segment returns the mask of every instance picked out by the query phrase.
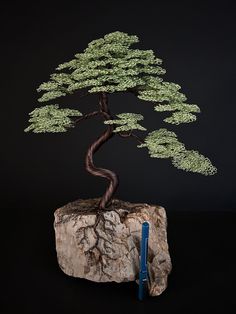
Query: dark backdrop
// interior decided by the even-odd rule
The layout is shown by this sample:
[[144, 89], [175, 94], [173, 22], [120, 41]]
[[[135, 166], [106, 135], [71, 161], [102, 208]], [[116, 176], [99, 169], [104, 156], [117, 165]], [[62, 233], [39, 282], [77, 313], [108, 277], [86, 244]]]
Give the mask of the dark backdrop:
[[[169, 240], [175, 270], [172, 275], [169, 290], [149, 304], [149, 311], [153, 310], [152, 306], [169, 310], [173, 307], [187, 313], [204, 312], [203, 310], [229, 309], [227, 313], [233, 308], [232, 277], [234, 262], [232, 252], [235, 247], [232, 240], [236, 203], [234, 194], [235, 160], [236, 153], [235, 140], [235, 1], [110, 1], [18, 2], [1, 2], [1, 50], [3, 63], [1, 67], [1, 114], [2, 202], [4, 221], [4, 237], [6, 241], [8, 272], [8, 288], [5, 299], [9, 313], [12, 306], [24, 309], [24, 313], [38, 313], [46, 310], [72, 312], [86, 304], [86, 294], [94, 301], [93, 306], [102, 306], [104, 293], [110, 300], [130, 303], [130, 292], [136, 311], [142, 310], [135, 301], [134, 286], [95, 285], [86, 281], [76, 281], [63, 275], [57, 267], [54, 246], [53, 213], [56, 208], [78, 198], [101, 197], [107, 184], [104, 179], [90, 176], [84, 169], [84, 158], [87, 147], [105, 128], [98, 118], [84, 122], [78, 127], [64, 134], [31, 134], [22, 132], [28, 124], [28, 113], [38, 106], [36, 89], [42, 82], [47, 80], [58, 64], [73, 58], [74, 54], [86, 48], [88, 42], [116, 30], [138, 35], [141, 41], [136, 48], [151, 49], [164, 61], [163, 65], [167, 72], [165, 79], [180, 84], [190, 103], [197, 103], [202, 111], [195, 123], [172, 127], [162, 122], [163, 115], [153, 112], [153, 105], [141, 101], [131, 95], [110, 95], [109, 102], [112, 114], [123, 112], [136, 112], [145, 115], [144, 125], [150, 130], [167, 127], [175, 131], [188, 148], [196, 149], [210, 158], [219, 171], [217, 175], [209, 177], [184, 172], [173, 167], [169, 161], [149, 158], [146, 149], [138, 149], [133, 139], [112, 138], [94, 157], [96, 165], [114, 170], [120, 176], [120, 186], [115, 196], [126, 201], [154, 203], [165, 206], [169, 219]], [[94, 110], [98, 100], [93, 96], [82, 101], [73, 96], [59, 100], [59, 104], [78, 109], [85, 113]], [[209, 298], [208, 307], [203, 307], [203, 301]], [[227, 290], [223, 298], [219, 296]]]

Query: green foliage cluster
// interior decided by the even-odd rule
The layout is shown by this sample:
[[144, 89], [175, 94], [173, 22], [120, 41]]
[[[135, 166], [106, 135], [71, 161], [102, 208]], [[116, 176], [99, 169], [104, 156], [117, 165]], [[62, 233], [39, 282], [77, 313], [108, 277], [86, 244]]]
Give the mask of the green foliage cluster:
[[159, 66], [162, 62], [160, 58], [156, 58], [152, 50], [147, 50], [131, 49], [130, 46], [139, 41], [137, 36], [131, 36], [125, 33], [119, 32], [115, 32], [106, 35], [102, 38], [90, 42], [84, 52], [75, 54], [75, 58], [70, 61], [59, 65], [56, 69], [60, 73], [55, 73], [50, 76], [50, 81], [40, 85], [37, 91], [44, 91], [44, 93], [39, 99], [40, 103], [46, 101], [70, 94], [79, 89], [88, 88], [89, 93], [105, 92], [109, 93], [126, 91], [139, 86], [145, 86], [150, 75], [161, 75], [165, 73], [165, 70]]
[[185, 148], [184, 144], [180, 143], [177, 138], [177, 135], [173, 132], [163, 128], [161, 128], [161, 129], [150, 132], [147, 136], [144, 141], [145, 143], [138, 145], [139, 148], [143, 147], [147, 147], [149, 151], [150, 157], [161, 158], [168, 158], [173, 157], [177, 154], [185, 149]]
[[28, 121], [32, 123], [23, 131], [27, 132], [32, 131], [35, 133], [43, 133], [50, 132], [55, 133], [62, 132], [66, 132], [68, 127], [72, 127], [74, 126], [69, 116], [82, 116], [82, 113], [80, 111], [71, 109], [59, 109], [59, 105], [55, 104], [56, 105], [49, 105], [35, 109], [28, 114], [32, 117]]
[[[83, 52], [75, 54], [73, 60], [60, 64], [56, 69], [56, 73], [51, 74], [48, 82], [44, 82], [38, 87], [37, 91], [42, 93], [39, 102], [47, 102], [74, 93], [83, 88], [90, 93], [96, 93], [133, 92], [140, 100], [153, 102], [155, 112], [169, 112], [170, 116], [164, 118], [164, 122], [177, 125], [196, 121], [196, 114], [200, 112], [200, 108], [196, 105], [187, 103], [187, 97], [180, 91], [181, 87], [175, 83], [164, 81], [162, 77], [166, 72], [162, 66], [162, 60], [156, 57], [152, 50], [144, 50], [134, 49], [130, 46], [139, 42], [138, 37], [117, 31], [106, 35], [102, 38], [93, 40]], [[184, 144], [179, 142], [175, 133], [164, 129], [159, 129], [148, 134], [143, 144], [137, 147], [147, 147], [151, 158], [171, 158], [173, 165], [180, 169], [208, 175], [216, 173], [216, 169], [206, 157], [193, 150], [186, 150]], [[73, 127], [73, 122], [70, 117], [83, 115], [78, 110], [66, 109], [59, 109], [58, 105], [49, 105], [35, 109], [30, 114], [31, 125], [24, 131], [32, 131], [36, 133], [45, 132], [65, 132], [69, 127]], [[105, 124], [115, 124], [114, 133], [125, 131], [140, 130], [147, 130], [137, 122], [143, 120], [143, 115], [132, 113], [117, 114], [117, 119], [104, 121]]]
[[165, 122], [177, 125], [181, 123], [187, 123], [191, 122], [196, 121], [196, 116], [192, 113], [200, 113], [200, 108], [196, 105], [184, 103], [187, 99], [185, 95], [179, 91], [181, 87], [177, 84], [168, 82], [161, 81], [160, 83], [159, 79], [150, 78], [148, 83], [144, 90], [139, 93], [138, 98], [147, 101], [151, 101], [155, 103], [154, 110], [159, 112], [163, 112], [167, 111], [172, 112], [171, 116], [164, 119]]
[[213, 175], [217, 173], [217, 168], [213, 166], [209, 158], [206, 157], [201, 154], [197, 151], [193, 150], [186, 150], [173, 157], [172, 164], [179, 169], [198, 173], [205, 175]]
[[39, 102], [45, 102], [74, 92], [81, 89], [87, 88], [89, 93], [105, 92], [109, 93], [129, 91], [135, 89], [137, 93], [137, 97], [143, 100], [153, 102], [157, 104], [154, 108], [155, 111], [172, 111], [171, 116], [164, 119], [165, 122], [173, 124], [188, 123], [196, 120], [196, 116], [194, 113], [200, 112], [198, 105], [189, 105], [185, 102], [187, 99], [185, 95], [179, 91], [181, 87], [177, 84], [163, 81], [161, 77], [167, 71], [161, 67], [162, 60], [155, 57], [153, 50], [144, 50], [134, 49], [129, 47], [139, 41], [137, 36], [127, 34], [120, 32], [114, 32], [104, 36], [104, 38], [93, 40], [83, 52], [75, 54], [75, 58], [68, 62], [60, 64], [56, 69], [59, 72], [51, 74], [50, 81], [41, 84], [37, 90], [45, 93], [39, 98]]
[[142, 115], [141, 114], [129, 113], [122, 113], [116, 115], [119, 119], [108, 120], [104, 121], [104, 124], [111, 124], [122, 125], [120, 126], [115, 128], [114, 131], [115, 132], [117, 133], [118, 132], [134, 130], [141, 130], [145, 131], [146, 129], [138, 123], [136, 122], [144, 119]]
[[172, 164], [179, 169], [187, 171], [196, 172], [205, 175], [211, 175], [215, 174], [217, 170], [211, 163], [209, 159], [200, 154], [196, 151], [192, 150], [187, 150], [184, 144], [179, 141], [176, 134], [173, 132], [163, 128], [150, 132], [145, 139], [143, 144], [138, 145], [139, 148], [143, 147], [147, 147], [151, 158], [172, 158]]

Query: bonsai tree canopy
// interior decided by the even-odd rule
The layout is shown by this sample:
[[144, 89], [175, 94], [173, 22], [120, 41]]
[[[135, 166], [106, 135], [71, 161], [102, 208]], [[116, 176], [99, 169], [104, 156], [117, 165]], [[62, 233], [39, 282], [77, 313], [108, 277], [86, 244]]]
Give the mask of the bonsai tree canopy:
[[[93, 162], [93, 155], [107, 140], [116, 135], [126, 138], [132, 137], [138, 141], [138, 148], [146, 148], [151, 158], [169, 158], [174, 166], [182, 170], [198, 173], [204, 175], [213, 175], [217, 171], [209, 159], [195, 150], [187, 149], [174, 132], [163, 128], [152, 131], [143, 139], [134, 132], [147, 130], [143, 122], [144, 117], [140, 114], [130, 112], [117, 114], [115, 120], [108, 107], [108, 98], [110, 93], [131, 93], [140, 100], [153, 103], [154, 111], [158, 113], [168, 112], [169, 116], [163, 120], [168, 124], [177, 125], [196, 121], [200, 108], [195, 104], [189, 104], [185, 95], [180, 91], [181, 87], [175, 83], [164, 81], [163, 76], [166, 72], [162, 66], [162, 60], [156, 57], [152, 50], [140, 50], [132, 47], [140, 41], [137, 36], [117, 31], [106, 35], [102, 38], [93, 40], [83, 52], [75, 54], [73, 59], [57, 66], [55, 73], [51, 74], [49, 80], [41, 84], [36, 90], [42, 94], [38, 101], [47, 105], [39, 107], [30, 112], [30, 125], [26, 128], [25, 132], [31, 131], [35, 133], [60, 132], [65, 132], [80, 123], [81, 121], [98, 115], [102, 117], [107, 128], [103, 133], [88, 149], [86, 156], [86, 170], [96, 176], [105, 177], [110, 182], [99, 204], [99, 209], [105, 209], [111, 200], [118, 186], [118, 176], [111, 170], [96, 167]], [[86, 95], [93, 94], [98, 94], [98, 110], [96, 111], [82, 114], [79, 110], [61, 108], [55, 103], [56, 99], [75, 93], [78, 95], [78, 99]]]

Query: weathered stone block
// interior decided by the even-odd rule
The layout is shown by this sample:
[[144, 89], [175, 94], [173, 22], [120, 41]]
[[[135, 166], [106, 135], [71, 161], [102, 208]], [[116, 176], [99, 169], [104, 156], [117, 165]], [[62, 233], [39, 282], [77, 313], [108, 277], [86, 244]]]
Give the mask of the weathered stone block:
[[149, 290], [149, 294], [153, 296], [161, 294], [167, 286], [167, 277], [171, 270], [171, 261], [168, 249], [167, 236], [166, 230], [167, 226], [166, 214], [164, 208], [159, 206], [140, 203], [131, 203], [113, 199], [107, 210], [99, 213], [96, 209], [100, 198], [84, 200], [80, 199], [70, 203], [56, 210], [54, 224], [56, 240], [56, 247], [59, 266], [68, 275], [87, 279], [98, 282], [106, 282], [113, 281], [118, 282], [133, 281], [138, 279], [140, 246], [142, 223], [147, 220], [150, 225], [150, 233], [148, 245], [148, 267], [150, 279]]

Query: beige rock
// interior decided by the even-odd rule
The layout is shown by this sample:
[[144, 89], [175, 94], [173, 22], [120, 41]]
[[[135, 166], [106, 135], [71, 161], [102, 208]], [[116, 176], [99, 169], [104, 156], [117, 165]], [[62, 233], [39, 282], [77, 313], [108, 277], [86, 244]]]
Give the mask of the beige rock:
[[64, 272], [68, 275], [87, 279], [98, 282], [111, 282], [109, 281], [121, 282], [138, 280], [139, 268], [139, 258], [142, 223], [147, 220], [150, 226], [148, 248], [148, 269], [150, 278], [149, 289], [149, 293], [152, 297], [160, 294], [167, 288], [167, 278], [172, 268], [170, 256], [168, 251], [167, 234], [166, 232], [167, 224], [166, 214], [164, 208], [159, 206], [140, 203], [131, 203], [113, 199], [107, 210], [99, 213], [96, 209], [100, 198], [84, 200], [80, 199], [70, 203], [56, 210], [54, 223], [57, 255], [59, 265]]

